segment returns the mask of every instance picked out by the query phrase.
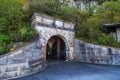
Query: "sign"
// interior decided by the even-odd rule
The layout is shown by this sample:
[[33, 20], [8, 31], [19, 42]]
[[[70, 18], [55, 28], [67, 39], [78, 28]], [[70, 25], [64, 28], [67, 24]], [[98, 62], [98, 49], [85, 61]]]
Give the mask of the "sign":
[[55, 23], [56, 28], [57, 27], [61, 27], [62, 29], [63, 25], [63, 22], [59, 20], [56, 20]]

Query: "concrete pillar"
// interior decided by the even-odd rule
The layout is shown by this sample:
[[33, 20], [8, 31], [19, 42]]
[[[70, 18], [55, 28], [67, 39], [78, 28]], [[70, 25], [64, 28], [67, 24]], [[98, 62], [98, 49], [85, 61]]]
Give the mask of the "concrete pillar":
[[69, 59], [69, 49], [66, 49], [66, 61], [70, 60]]
[[60, 39], [57, 39], [57, 56], [59, 60], [60, 58]]

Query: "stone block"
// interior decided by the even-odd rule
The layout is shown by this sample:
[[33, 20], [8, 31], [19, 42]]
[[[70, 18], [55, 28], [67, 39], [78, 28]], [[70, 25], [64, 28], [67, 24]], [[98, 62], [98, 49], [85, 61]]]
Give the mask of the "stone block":
[[0, 79], [3, 79], [5, 77], [4, 74], [5, 73], [0, 73]]
[[1, 68], [1, 72], [3, 73], [7, 71], [7, 65], [2, 65]]
[[4, 77], [9, 78], [16, 77], [17, 76], [17, 72], [16, 71], [12, 71], [10, 72], [6, 72], [4, 73]]
[[7, 64], [7, 57], [2, 57], [4, 58], [0, 58], [0, 63], [1, 65], [6, 64]]
[[31, 73], [31, 70], [29, 69], [25, 69], [20, 73], [23, 74], [27, 74]]
[[29, 64], [25, 63], [24, 64], [20, 64], [18, 68], [19, 73], [20, 72], [24, 70], [24, 69], [28, 69], [29, 68]]
[[26, 58], [26, 62], [34, 60], [32, 56], [30, 57], [26, 57], [25, 60]]
[[31, 57], [32, 55], [32, 51], [30, 52], [24, 52], [24, 56], [26, 56]]
[[19, 65], [17, 75], [24, 75], [24, 73], [25, 75], [24, 70], [28, 70], [29, 68], [29, 66], [28, 65], [24, 63], [25, 64], [21, 64]]
[[41, 56], [40, 51], [34, 51], [33, 53], [33, 57], [37, 57]]
[[1, 70], [2, 66], [0, 66], [0, 73], [2, 73], [2, 68]]
[[29, 61], [30, 66], [31, 65], [41, 61], [43, 60], [40, 58], [35, 60]]
[[24, 51], [28, 51], [28, 52], [32, 50], [33, 46], [32, 44], [24, 49], [26, 50]]
[[15, 53], [14, 58], [22, 58], [24, 56], [23, 53], [18, 53], [20, 54], [16, 54]]
[[21, 58], [15, 58], [13, 59], [12, 60], [13, 65], [14, 64], [22, 63], [26, 62]]
[[25, 68], [29, 68], [29, 63], [26, 63], [24, 64]]
[[8, 63], [9, 64], [13, 64], [12, 59], [14, 58], [12, 57], [13, 58], [9, 57], [8, 60], [7, 64]]
[[17, 72], [17, 76], [24, 75], [23, 71], [22, 70]]
[[18, 66], [14, 65], [8, 65], [7, 68], [7, 72], [16, 71], [18, 70]]
[[37, 66], [33, 68], [32, 67], [32, 72], [34, 72], [40, 70], [42, 68], [42, 64]]

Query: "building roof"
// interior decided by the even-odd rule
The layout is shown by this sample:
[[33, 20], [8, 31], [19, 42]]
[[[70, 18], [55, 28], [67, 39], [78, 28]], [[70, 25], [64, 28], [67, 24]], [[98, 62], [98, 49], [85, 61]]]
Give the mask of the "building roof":
[[116, 28], [120, 27], [120, 23], [118, 24], [105, 24], [104, 23], [103, 28]]

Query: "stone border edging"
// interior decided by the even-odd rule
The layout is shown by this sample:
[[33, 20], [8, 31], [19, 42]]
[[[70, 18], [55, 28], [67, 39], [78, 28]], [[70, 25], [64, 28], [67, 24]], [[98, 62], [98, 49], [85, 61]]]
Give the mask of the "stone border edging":
[[43, 67], [44, 65], [43, 69], [42, 67], [39, 71], [37, 71], [27, 74], [15, 77], [3, 79], [1, 80], [8, 80], [15, 79], [27, 76], [34, 74], [38, 72], [42, 72], [44, 70], [48, 67], [47, 63], [44, 63]]
[[120, 65], [117, 65], [113, 64], [115, 65], [111, 64], [105, 64], [93, 63], [87, 62], [83, 61], [85, 62], [81, 61], [74, 61], [72, 62], [77, 62], [85, 64], [98, 65], [103, 66], [107, 66], [105, 67], [109, 66], [113, 67], [111, 66], [116, 67], [120, 67]]

